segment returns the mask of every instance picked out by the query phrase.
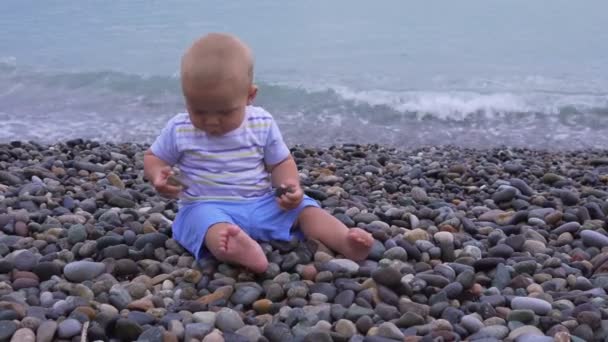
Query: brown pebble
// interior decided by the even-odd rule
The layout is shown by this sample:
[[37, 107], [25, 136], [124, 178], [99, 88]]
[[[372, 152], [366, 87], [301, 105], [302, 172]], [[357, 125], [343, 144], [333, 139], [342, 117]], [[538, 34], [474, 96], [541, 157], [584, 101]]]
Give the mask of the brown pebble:
[[557, 210], [545, 216], [544, 219], [545, 222], [551, 225], [557, 225], [561, 220], [563, 216], [563, 214], [561, 211], [557, 211]]
[[511, 311], [511, 309], [506, 307], [497, 307], [495, 308], [496, 312], [496, 316], [498, 317], [506, 320], [508, 316]]
[[183, 277], [185, 281], [195, 284], [196, 284], [201, 280], [202, 276], [201, 272], [200, 272], [196, 270], [190, 269], [186, 271]]
[[421, 336], [406, 336], [403, 341], [404, 342], [418, 342], [422, 340], [424, 338]]
[[154, 277], [153, 277], [151, 281], [152, 285], [156, 285], [162, 283], [166, 280], [171, 279], [171, 276], [168, 274], [160, 274]]
[[448, 232], [453, 233], [457, 233], [459, 232], [457, 228], [453, 227], [452, 225], [446, 224], [441, 226], [440, 231]]
[[26, 271], [18, 271], [14, 270], [12, 276], [13, 280], [15, 280], [21, 278], [25, 278], [32, 279], [38, 281], [39, 281], [39, 277], [34, 273]]
[[107, 177], [108, 181], [114, 186], [122, 190], [126, 189], [125, 188], [125, 184], [124, 183], [119, 176], [112, 172], [107, 175]]
[[204, 304], [209, 304], [218, 300], [223, 299], [229, 299], [233, 292], [233, 287], [231, 286], [223, 286], [219, 288], [214, 292], [212, 294], [206, 295], [198, 299], [197, 301]]
[[14, 230], [16, 234], [16, 235], [21, 236], [23, 237], [28, 236], [29, 231], [27, 225], [27, 224], [21, 221], [17, 221], [14, 225]]
[[270, 312], [272, 305], [272, 301], [271, 301], [267, 299], [260, 299], [253, 303], [253, 308], [257, 313], [261, 314], [265, 314]]
[[34, 342], [36, 341], [36, 337], [33, 331], [27, 328], [21, 328], [15, 332], [11, 340], [9, 341], [14, 342]]
[[127, 308], [130, 310], [136, 310], [145, 312], [146, 311], [155, 307], [151, 300], [146, 298], [141, 298], [143, 299], [136, 300], [128, 304]]
[[130, 282], [135, 283], [141, 283], [145, 285], [147, 289], [151, 289], [154, 284], [153, 284], [152, 280], [149, 276], [145, 275], [141, 275], [136, 277]]
[[96, 311], [92, 308], [87, 306], [80, 306], [73, 310], [82, 313], [89, 317], [90, 321], [91, 320], [95, 319], [96, 315]]
[[15, 311], [17, 313], [19, 320], [26, 316], [26, 309], [24, 305], [17, 303], [2, 301], [0, 301], [0, 310], [5, 310], [3, 309]]
[[271, 323], [274, 319], [273, 315], [269, 314], [262, 314], [264, 315], [259, 315], [255, 317], [257, 327], [258, 326], [264, 326]]
[[557, 333], [554, 336], [554, 341], [557, 342], [570, 342], [571, 340], [570, 334], [567, 332], [562, 331]]
[[38, 287], [39, 283], [39, 281], [35, 279], [27, 278], [17, 278], [12, 284], [12, 286], [14, 290], [18, 290], [26, 288], [31, 288]]
[[301, 273], [302, 273], [302, 278], [305, 280], [315, 281], [314, 280], [318, 272], [314, 265], [310, 264], [305, 266], [304, 266]]
[[157, 231], [157, 229], [148, 221], [146, 221], [143, 226], [143, 232], [146, 233], [156, 233]]
[[177, 342], [179, 341], [177, 337], [174, 333], [165, 331], [164, 333], [163, 331], [163, 342]]
[[439, 330], [437, 331], [431, 331], [429, 334], [433, 341], [439, 341], [452, 342], [456, 341], [454, 334], [447, 330]]
[[53, 173], [54, 174], [59, 177], [65, 176], [67, 174], [64, 168], [52, 166], [51, 170]]
[[204, 337], [203, 342], [224, 342], [224, 339], [222, 335], [219, 331], [215, 330], [214, 331]]
[[477, 297], [481, 296], [482, 292], [483, 292], [483, 288], [479, 283], [475, 283], [471, 288], [469, 291], [472, 294]]

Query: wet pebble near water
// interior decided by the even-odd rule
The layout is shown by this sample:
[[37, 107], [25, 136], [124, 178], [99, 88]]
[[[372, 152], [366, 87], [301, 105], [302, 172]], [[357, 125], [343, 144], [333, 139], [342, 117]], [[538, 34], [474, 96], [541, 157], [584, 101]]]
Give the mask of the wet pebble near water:
[[133, 144], [103, 144], [79, 139], [46, 147], [28, 141], [0, 145], [0, 341], [31, 341], [75, 340], [85, 333], [88, 340], [191, 341], [430, 341], [438, 339], [445, 341], [593, 341], [608, 338], [608, 237], [606, 219], [608, 212], [608, 161], [602, 151], [548, 152], [509, 148], [481, 150], [436, 147], [405, 151], [387, 147], [350, 145], [327, 148], [292, 147], [298, 166], [304, 190], [340, 221], [370, 231], [375, 240], [368, 260], [356, 262], [343, 258], [316, 241], [296, 241], [261, 243], [271, 265], [263, 275], [254, 275], [236, 267], [208, 259], [198, 264], [171, 236], [171, 224], [177, 212], [176, 202], [160, 197], [143, 177], [143, 153], [148, 146]]

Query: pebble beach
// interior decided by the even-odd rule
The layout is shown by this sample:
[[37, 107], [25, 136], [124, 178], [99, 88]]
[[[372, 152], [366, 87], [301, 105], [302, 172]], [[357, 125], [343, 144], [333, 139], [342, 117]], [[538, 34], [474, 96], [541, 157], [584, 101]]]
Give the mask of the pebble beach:
[[261, 276], [212, 260], [198, 262], [171, 237], [171, 224], [177, 212], [177, 202], [160, 197], [143, 177], [143, 144], [114, 144], [77, 139], [48, 145], [22, 141], [0, 144], [0, 341], [48, 341], [323, 341], [385, 342], [398, 341], [604, 341], [608, 336], [608, 237], [606, 219], [608, 212], [608, 152], [602, 150], [548, 151], [519, 148], [471, 149], [451, 146], [404, 149], [378, 145], [343, 145], [324, 148], [295, 145], [291, 150], [299, 168], [303, 189], [329, 212], [350, 227], [358, 226], [372, 233], [375, 242], [367, 260], [355, 263], [331, 252], [317, 241], [292, 241], [261, 243], [271, 265]]

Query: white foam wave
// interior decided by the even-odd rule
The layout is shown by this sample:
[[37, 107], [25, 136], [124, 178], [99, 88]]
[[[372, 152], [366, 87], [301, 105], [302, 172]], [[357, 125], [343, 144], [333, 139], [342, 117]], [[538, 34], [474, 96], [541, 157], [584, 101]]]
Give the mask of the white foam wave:
[[474, 115], [482, 114], [489, 118], [494, 118], [513, 113], [529, 113], [558, 114], [565, 108], [572, 108], [579, 112], [590, 111], [599, 108], [608, 108], [608, 94], [573, 94], [569, 95], [543, 92], [517, 93], [500, 92], [494, 93], [482, 93], [470, 91], [443, 91], [439, 92], [431, 91], [416, 91], [398, 92], [374, 90], [370, 91], [356, 91], [343, 87], [335, 87], [331, 89], [341, 97], [360, 105], [365, 104], [373, 106], [386, 106], [396, 111], [404, 113], [416, 113], [421, 118], [428, 116], [443, 120], [451, 120], [462, 121]]

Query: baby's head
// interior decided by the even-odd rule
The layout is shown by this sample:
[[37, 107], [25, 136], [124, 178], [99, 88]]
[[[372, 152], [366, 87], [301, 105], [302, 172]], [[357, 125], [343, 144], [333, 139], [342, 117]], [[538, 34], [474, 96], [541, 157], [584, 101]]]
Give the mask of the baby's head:
[[243, 120], [246, 106], [252, 102], [258, 89], [253, 83], [253, 60], [252, 55], [248, 47], [235, 37], [227, 34], [211, 33], [195, 41], [183, 56], [181, 64], [181, 84], [188, 112], [193, 125], [211, 135], [222, 135], [239, 127]]

